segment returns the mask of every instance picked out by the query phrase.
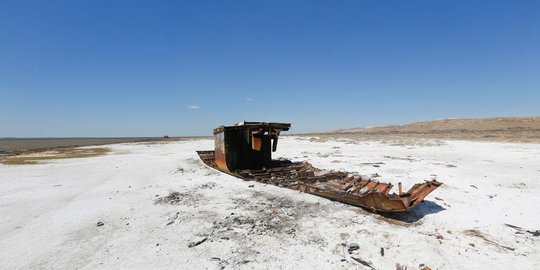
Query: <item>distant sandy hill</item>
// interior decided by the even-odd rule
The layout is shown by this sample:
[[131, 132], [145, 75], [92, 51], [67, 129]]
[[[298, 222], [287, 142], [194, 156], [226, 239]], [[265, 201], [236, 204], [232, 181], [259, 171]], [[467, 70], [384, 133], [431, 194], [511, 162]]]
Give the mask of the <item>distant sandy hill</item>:
[[487, 140], [517, 141], [540, 142], [540, 117], [498, 117], [496, 118], [472, 119], [447, 119], [412, 123], [401, 125], [395, 125], [365, 128], [359, 128], [343, 129], [325, 133], [326, 134], [345, 136], [365, 136], [369, 137], [378, 136], [395, 136], [437, 138]]

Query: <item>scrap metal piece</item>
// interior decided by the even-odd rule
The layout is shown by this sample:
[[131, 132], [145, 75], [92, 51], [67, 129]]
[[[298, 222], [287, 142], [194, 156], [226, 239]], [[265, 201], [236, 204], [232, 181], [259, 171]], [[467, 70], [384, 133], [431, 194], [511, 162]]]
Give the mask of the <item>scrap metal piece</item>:
[[371, 178], [347, 172], [335, 171], [324, 173], [307, 162], [292, 162], [284, 159], [276, 160], [271, 160], [271, 150], [275, 151], [278, 137], [281, 131], [289, 129], [290, 124], [282, 123], [244, 122], [227, 127], [223, 126], [214, 129], [215, 141], [215, 151], [197, 151], [198, 155], [206, 165], [240, 178], [289, 188], [368, 209], [375, 212], [400, 212], [407, 211], [423, 201], [425, 197], [442, 184], [435, 179], [414, 185], [407, 192], [403, 192], [401, 183], [399, 183], [399, 194], [390, 193], [393, 184], [376, 181]]

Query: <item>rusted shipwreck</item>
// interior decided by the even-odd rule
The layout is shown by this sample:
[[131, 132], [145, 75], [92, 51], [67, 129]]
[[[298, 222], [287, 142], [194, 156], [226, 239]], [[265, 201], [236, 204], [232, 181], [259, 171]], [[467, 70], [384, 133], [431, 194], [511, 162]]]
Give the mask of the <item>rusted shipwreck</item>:
[[307, 162], [293, 162], [284, 159], [272, 160], [271, 155], [277, 148], [278, 138], [281, 132], [289, 130], [291, 125], [287, 123], [242, 122], [232, 126], [221, 126], [214, 129], [215, 151], [196, 151], [206, 165], [245, 180], [256, 181], [293, 189], [368, 209], [375, 212], [402, 212], [407, 211], [421, 202], [430, 193], [443, 184], [435, 180], [426, 181], [415, 185], [407, 191], [403, 193], [401, 183], [398, 184], [398, 193], [390, 193], [393, 186], [391, 183], [383, 183], [361, 175], [340, 171], [324, 171], [316, 168]]

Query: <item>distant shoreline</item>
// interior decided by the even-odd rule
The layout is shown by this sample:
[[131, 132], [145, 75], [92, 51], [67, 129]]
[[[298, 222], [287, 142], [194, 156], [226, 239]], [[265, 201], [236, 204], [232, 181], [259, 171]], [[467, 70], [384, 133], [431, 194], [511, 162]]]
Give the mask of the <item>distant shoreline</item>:
[[120, 143], [140, 142], [161, 141], [170, 140], [168, 141], [205, 138], [205, 136], [193, 136], [191, 137], [172, 137], [168, 138], [160, 137], [134, 137], [100, 138], [0, 138], [0, 155], [7, 155], [14, 154], [21, 151], [38, 150], [43, 150], [64, 147], [70, 147], [93, 146]]

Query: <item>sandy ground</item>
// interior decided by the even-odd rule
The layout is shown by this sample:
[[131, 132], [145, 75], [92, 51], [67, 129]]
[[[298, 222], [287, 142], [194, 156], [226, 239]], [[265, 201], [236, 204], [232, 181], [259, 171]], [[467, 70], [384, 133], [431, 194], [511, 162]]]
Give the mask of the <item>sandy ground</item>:
[[0, 260], [2, 269], [224, 269], [396, 269], [396, 264], [416, 270], [425, 265], [435, 269], [540, 269], [540, 238], [530, 233], [540, 229], [540, 144], [421, 140], [414, 143], [395, 141], [354, 141], [345, 139], [320, 142], [305, 138], [287, 137], [282, 139], [275, 157], [285, 157], [296, 161], [308, 160], [317, 167], [353, 171], [368, 175], [377, 173], [382, 181], [403, 182], [405, 190], [416, 182], [435, 177], [446, 184], [435, 191], [409, 215], [398, 217], [405, 222], [383, 217], [358, 208], [295, 191], [253, 182], [246, 182], [208, 168], [198, 158], [194, 151], [214, 148], [212, 140], [178, 141], [166, 143], [132, 143], [109, 145], [111, 151], [105, 156], [74, 159], [63, 159], [35, 165], [0, 165]]

